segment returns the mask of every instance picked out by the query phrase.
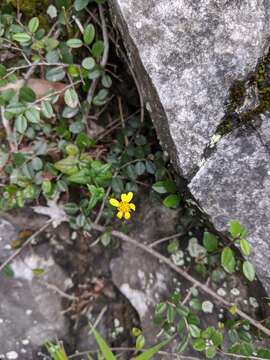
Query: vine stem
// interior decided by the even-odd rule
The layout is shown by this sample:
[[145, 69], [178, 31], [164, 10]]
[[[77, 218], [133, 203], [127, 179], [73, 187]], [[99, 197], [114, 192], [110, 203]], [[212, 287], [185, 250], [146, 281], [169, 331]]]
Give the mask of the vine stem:
[[[218, 294], [207, 285], [202, 283], [193, 277], [185, 271], [177, 266], [173, 263], [167, 258], [158, 252], [154, 250], [148, 246], [125, 234], [121, 232], [116, 230], [112, 230], [111, 234], [121, 240], [139, 248], [146, 252], [157, 259], [164, 263], [177, 273], [183, 277], [205, 293], [209, 295], [218, 302], [227, 308], [229, 308], [235, 305], [219, 296]], [[268, 336], [270, 336], [270, 329], [268, 329], [259, 322], [251, 317], [247, 314], [241, 310], [237, 308], [235, 313], [242, 318], [248, 321], [255, 327], [259, 330]], [[92, 229], [101, 232], [105, 232], [106, 228], [100, 225], [92, 223]]]

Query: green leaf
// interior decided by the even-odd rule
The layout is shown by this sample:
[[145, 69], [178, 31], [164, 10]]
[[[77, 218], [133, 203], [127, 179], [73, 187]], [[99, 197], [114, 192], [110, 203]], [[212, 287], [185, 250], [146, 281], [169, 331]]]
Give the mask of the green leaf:
[[229, 231], [232, 237], [234, 238], [245, 237], [247, 235], [247, 231], [244, 226], [242, 226], [240, 222], [236, 220], [231, 220], [229, 223]]
[[14, 275], [14, 272], [10, 265], [6, 265], [3, 270], [3, 272], [6, 276], [11, 277], [15, 276]]
[[17, 117], [15, 121], [15, 127], [17, 131], [21, 134], [24, 134], [27, 128], [27, 121], [25, 117], [21, 115]]
[[45, 270], [42, 268], [36, 268], [32, 269], [32, 271], [33, 275], [38, 276], [42, 276], [44, 274]]
[[95, 141], [91, 138], [85, 133], [82, 132], [78, 134], [76, 138], [76, 142], [77, 146], [81, 149], [86, 148], [91, 146], [95, 146]]
[[248, 261], [244, 261], [243, 266], [243, 272], [245, 276], [248, 280], [252, 282], [255, 278], [256, 272], [255, 274], [255, 269], [252, 263]]
[[83, 44], [83, 43], [80, 39], [74, 38], [73, 39], [69, 39], [66, 43], [68, 47], [73, 48], [80, 48]]
[[32, 159], [31, 164], [32, 168], [36, 171], [38, 171], [42, 169], [43, 165], [43, 164], [42, 160], [38, 157], [35, 157], [37, 158]]
[[156, 304], [155, 311], [155, 315], [159, 315], [163, 314], [166, 310], [167, 308], [167, 304], [165, 303], [161, 303], [157, 305]]
[[103, 246], [107, 247], [111, 242], [112, 236], [111, 238], [111, 233], [107, 231], [108, 232], [103, 233], [100, 237], [101, 242], [103, 245]]
[[76, 11], [80, 11], [87, 7], [88, 3], [89, 5], [90, 0], [75, 0], [74, 5], [74, 7]]
[[68, 156], [68, 157], [57, 162], [54, 165], [55, 168], [64, 174], [68, 175], [72, 175], [77, 173], [78, 171], [77, 165], [78, 163], [78, 158], [73, 156]]
[[202, 309], [202, 305], [201, 301], [197, 298], [192, 298], [194, 299], [191, 299], [190, 303], [190, 307], [193, 309], [198, 311]]
[[19, 33], [13, 34], [12, 39], [22, 44], [28, 43], [31, 40], [31, 36], [26, 33], [20, 32], [22, 33]]
[[207, 348], [205, 352], [207, 358], [213, 359], [216, 355], [217, 351], [215, 347], [213, 346], [211, 346]]
[[88, 24], [85, 29], [84, 31], [83, 38], [86, 45], [90, 45], [93, 41], [95, 37], [95, 29], [93, 25], [94, 24]]
[[84, 67], [87, 70], [91, 70], [95, 67], [96, 63], [94, 58], [90, 57], [86, 57], [82, 62], [83, 69]]
[[79, 210], [79, 208], [77, 204], [75, 203], [66, 203], [65, 205], [64, 203], [64, 208], [65, 212], [69, 215], [75, 215]]
[[91, 326], [90, 334], [93, 333], [95, 337], [97, 343], [99, 347], [99, 348], [106, 360], [117, 360], [117, 359], [110, 349], [109, 347], [105, 341], [101, 336], [95, 329], [95, 328]]
[[152, 347], [144, 352], [138, 356], [133, 359], [135, 360], [148, 360], [153, 359], [153, 356], [159, 352], [170, 340], [166, 340]]
[[37, 30], [39, 26], [39, 19], [36, 17], [35, 17], [31, 19], [28, 24], [28, 28], [31, 33], [35, 33]]
[[40, 119], [40, 112], [37, 110], [33, 108], [28, 110], [25, 113], [25, 115], [28, 121], [32, 123], [39, 123]]
[[137, 162], [135, 166], [135, 170], [138, 176], [143, 175], [146, 169], [146, 168], [144, 163], [140, 161], [141, 162]]
[[225, 247], [222, 252], [221, 257], [221, 261], [222, 265], [225, 270], [226, 271], [231, 274], [235, 271], [235, 267], [236, 263], [234, 253], [229, 247]]
[[135, 347], [137, 351], [139, 351], [144, 348], [145, 343], [145, 339], [143, 335], [141, 334], [137, 337]]
[[113, 192], [120, 194], [120, 193], [124, 192], [124, 184], [122, 179], [117, 177], [112, 179], [112, 183], [111, 184]]
[[265, 359], [270, 359], [270, 349], [259, 349], [257, 352], [257, 356]]
[[0, 64], [0, 78], [4, 77], [7, 73], [6, 67], [4, 65]]
[[170, 180], [167, 180], [163, 181], [159, 181], [157, 182], [152, 186], [153, 190], [161, 194], [170, 193], [174, 194], [176, 191], [176, 186], [174, 182]]
[[201, 331], [199, 327], [195, 325], [191, 324], [190, 326], [189, 324], [189, 332], [191, 336], [191, 337], [195, 338], [199, 338], [201, 333]]
[[179, 205], [180, 201], [180, 200], [179, 196], [175, 194], [172, 194], [168, 196], [163, 200], [163, 205], [168, 208], [178, 207], [177, 206]]
[[47, 180], [45, 180], [44, 182], [43, 180], [42, 186], [42, 190], [44, 194], [46, 194], [50, 193], [52, 189], [52, 185], [51, 181]]
[[183, 305], [180, 303], [179, 303], [176, 308], [176, 312], [181, 316], [185, 316], [184, 317], [188, 316], [189, 312], [190, 312], [189, 308], [184, 305]]
[[75, 156], [79, 154], [79, 149], [76, 145], [72, 144], [68, 144], [65, 148], [66, 153], [69, 155]]
[[[62, 117], [66, 119], [70, 119], [75, 117], [78, 113], [79, 112], [79, 108], [78, 107], [74, 108], [69, 108], [71, 107], [66, 106], [63, 111], [62, 113]], [[75, 121], [70, 124], [69, 129], [72, 133], [77, 134], [82, 131], [84, 130], [84, 124], [80, 121]]]
[[103, 41], [99, 40], [95, 42], [92, 47], [92, 52], [93, 56], [97, 58], [101, 56], [102, 56], [104, 49], [104, 45]]
[[240, 242], [240, 247], [242, 252], [244, 256], [249, 256], [251, 252], [251, 247], [248, 241], [244, 239], [241, 239]]
[[97, 106], [101, 106], [105, 104], [107, 100], [108, 90], [106, 89], [101, 89], [93, 99], [93, 104]]
[[204, 246], [208, 252], [212, 252], [216, 250], [217, 250], [218, 246], [218, 240], [216, 236], [215, 235], [208, 232], [204, 232], [203, 243]]
[[[54, 38], [48, 37], [50, 38], [45, 38], [44, 42], [45, 46], [47, 52], [50, 52], [58, 47], [59, 43], [59, 41]], [[58, 62], [58, 53], [56, 53], [57, 55], [57, 59], [54, 59], [53, 63], [54, 62]], [[56, 54], [54, 57], [56, 58]]]
[[105, 88], [110, 88], [112, 84], [112, 78], [108, 75], [104, 75], [101, 80], [102, 84]]
[[74, 88], [70, 88], [66, 90], [64, 94], [64, 99], [67, 105], [71, 108], [76, 108], [79, 102], [79, 99], [77, 93]]
[[167, 312], [167, 319], [168, 323], [173, 323], [175, 316], [175, 308], [173, 306], [169, 305]]
[[200, 338], [196, 339], [195, 338], [192, 342], [192, 344], [193, 348], [197, 351], [204, 351], [206, 348], [205, 340]]
[[68, 177], [68, 180], [73, 183], [82, 184], [80, 185], [85, 185], [91, 182], [92, 178], [91, 173], [89, 169], [81, 169], [79, 172], [75, 171], [74, 174], [69, 174], [72, 175]]
[[34, 91], [30, 88], [26, 86], [25, 86], [21, 88], [19, 92], [19, 97], [21, 101], [30, 102], [34, 102], [36, 99], [36, 95]]
[[215, 347], [216, 347], [220, 346], [223, 342], [223, 336], [221, 332], [215, 330], [211, 336], [210, 338]]
[[163, 181], [159, 181], [155, 183], [152, 187], [153, 190], [160, 194], [164, 194], [167, 193], [167, 190], [165, 186]]
[[46, 78], [48, 81], [52, 81], [55, 82], [60, 81], [64, 79], [66, 74], [62, 67], [55, 67], [57, 68], [52, 68], [47, 70], [46, 73]]
[[245, 356], [251, 356], [254, 350], [251, 344], [250, 343], [242, 342], [243, 343], [238, 343], [233, 345], [229, 350], [229, 352], [235, 353], [238, 354]]
[[41, 104], [41, 110], [44, 117], [48, 118], [48, 119], [53, 117], [54, 116], [54, 112], [51, 103], [47, 101], [43, 101]]
[[[179, 353], [183, 353], [186, 349], [189, 343], [190, 338], [189, 335], [187, 335], [182, 342], [179, 343], [176, 348], [176, 352]], [[182, 332], [180, 334], [182, 337]]]
[[103, 199], [105, 192], [103, 187], [97, 187], [93, 185], [87, 185], [89, 191], [91, 195], [90, 200], [88, 206], [89, 209], [92, 209], [96, 205], [99, 200]]

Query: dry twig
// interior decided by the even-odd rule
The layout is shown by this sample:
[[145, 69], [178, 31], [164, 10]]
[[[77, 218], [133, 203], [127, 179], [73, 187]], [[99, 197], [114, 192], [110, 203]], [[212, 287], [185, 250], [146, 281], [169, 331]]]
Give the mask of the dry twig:
[[[190, 282], [203, 292], [209, 295], [228, 309], [235, 305], [221, 297], [213, 290], [207, 285], [202, 283], [193, 277], [185, 271], [173, 263], [167, 258], [158, 252], [154, 250], [148, 246], [142, 243], [137, 241], [129, 236], [121, 232], [116, 230], [112, 230], [111, 234], [119, 239], [128, 243], [141, 249], [149, 254], [167, 265], [173, 270], [180, 275]], [[240, 317], [250, 322], [250, 324], [268, 336], [270, 336], [270, 329], [268, 329], [264, 326], [258, 321], [254, 319], [247, 314], [241, 310], [237, 308], [235, 313]], [[106, 228], [102, 226], [96, 224], [92, 224], [92, 228], [100, 232], [105, 232]]]
[[23, 250], [40, 234], [51, 224], [53, 220], [52, 219], [48, 221], [42, 226], [42, 227], [27, 239], [20, 248], [16, 251], [5, 261], [0, 265], [0, 272], [8, 265], [19, 255], [20, 255]]

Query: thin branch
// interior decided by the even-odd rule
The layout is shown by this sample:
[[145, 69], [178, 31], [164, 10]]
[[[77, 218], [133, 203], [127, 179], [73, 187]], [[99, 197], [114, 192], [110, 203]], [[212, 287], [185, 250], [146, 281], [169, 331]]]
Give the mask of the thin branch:
[[63, 298], [65, 298], [72, 301], [77, 301], [79, 298], [73, 295], [68, 294], [63, 291], [56, 286], [56, 285], [48, 283], [48, 282], [39, 280], [39, 283], [45, 286], [49, 289], [55, 292], [61, 296]]
[[241, 359], [256, 360], [265, 360], [265, 358], [263, 358], [255, 356], [247, 356], [238, 354], [228, 353], [223, 351], [219, 349], [217, 350], [223, 355], [229, 356], [235, 358]]
[[[184, 270], [177, 266], [167, 258], [158, 252], [138, 241], [121, 232], [116, 230], [112, 230], [111, 234], [119, 239], [139, 248], [143, 250], [152, 256], [169, 266], [170, 268], [183, 277], [205, 293], [209, 295], [218, 302], [227, 308], [231, 308], [234, 304], [226, 300], [219, 296], [216, 292], [206, 285], [194, 278]], [[266, 335], [270, 336], [270, 329], [268, 329], [259, 322], [251, 317], [247, 314], [241, 310], [237, 308], [235, 313], [242, 318], [248, 321], [255, 327]], [[102, 226], [96, 224], [92, 224], [92, 228], [100, 232], [105, 232], [106, 228]]]
[[[54, 62], [56, 63], [40, 62], [36, 62], [32, 63], [28, 63], [27, 65], [23, 65], [9, 68], [8, 71], [8, 73], [1, 79], [5, 79], [6, 78], [15, 72], [19, 70], [21, 70], [38, 66], [53, 66], [64, 67], [68, 67], [69, 65], [69, 64]], [[75, 65], [78, 66], [80, 65]]]
[[180, 237], [184, 234], [181, 232], [182, 233], [177, 233], [173, 235], [162, 238], [153, 242], [154, 243], [149, 244], [150, 249], [151, 248], [156, 246], [164, 242], [166, 242], [175, 238]]
[[[125, 127], [125, 122], [123, 113], [122, 100], [120, 96], [118, 96], [118, 104], [120, 116], [122, 128], [124, 129]], [[125, 134], [124, 139], [125, 143], [125, 147], [127, 148], [129, 144], [128, 139], [128, 138]]]
[[42, 227], [27, 239], [19, 249], [15, 252], [5, 261], [0, 265], [0, 272], [16, 258], [23, 250], [24, 249], [40, 234], [52, 223], [52, 219], [48, 221], [42, 226]]
[[[106, 22], [102, 5], [98, 5], [100, 17], [101, 19], [102, 31], [104, 46], [104, 50], [100, 65], [103, 68], [105, 68], [108, 60], [109, 50], [109, 41], [107, 29]], [[87, 102], [89, 106], [91, 105], [94, 94], [99, 81], [99, 78], [97, 78], [93, 80], [88, 92], [87, 97]]]
[[5, 110], [3, 106], [1, 106], [1, 115], [2, 123], [6, 133], [6, 138], [8, 142], [10, 150], [12, 153], [17, 151], [17, 145], [12, 132], [9, 121], [6, 119], [5, 114]]
[[104, 306], [101, 311], [94, 323], [93, 325], [90, 323], [91, 328], [89, 334], [90, 335], [92, 334], [93, 330], [95, 330], [98, 325], [100, 322], [103, 316], [107, 310], [107, 306]]
[[81, 81], [83, 80], [79, 80], [73, 83], [68, 85], [61, 90], [52, 92], [46, 95], [45, 96], [38, 99], [34, 102], [29, 105], [29, 107], [32, 107], [37, 104], [45, 100], [55, 96], [59, 95], [64, 92], [68, 89], [77, 85], [83, 82]]

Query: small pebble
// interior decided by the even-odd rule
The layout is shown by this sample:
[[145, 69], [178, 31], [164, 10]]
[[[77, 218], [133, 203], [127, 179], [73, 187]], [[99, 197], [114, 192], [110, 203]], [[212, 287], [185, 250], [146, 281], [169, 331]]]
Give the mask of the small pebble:
[[7, 359], [11, 360], [18, 359], [18, 353], [14, 351], [11, 351], [7, 353], [6, 354]]
[[249, 300], [250, 305], [255, 308], [258, 308], [259, 306], [257, 299], [253, 297], [250, 297]]
[[223, 288], [219, 288], [217, 291], [217, 294], [222, 297], [225, 297], [227, 293]]
[[205, 313], [212, 313], [213, 311], [213, 307], [214, 307], [213, 303], [212, 303], [209, 301], [204, 301], [202, 304], [202, 311]]
[[230, 291], [230, 293], [234, 296], [239, 296], [240, 294], [240, 293], [239, 289], [235, 288], [232, 288]]

